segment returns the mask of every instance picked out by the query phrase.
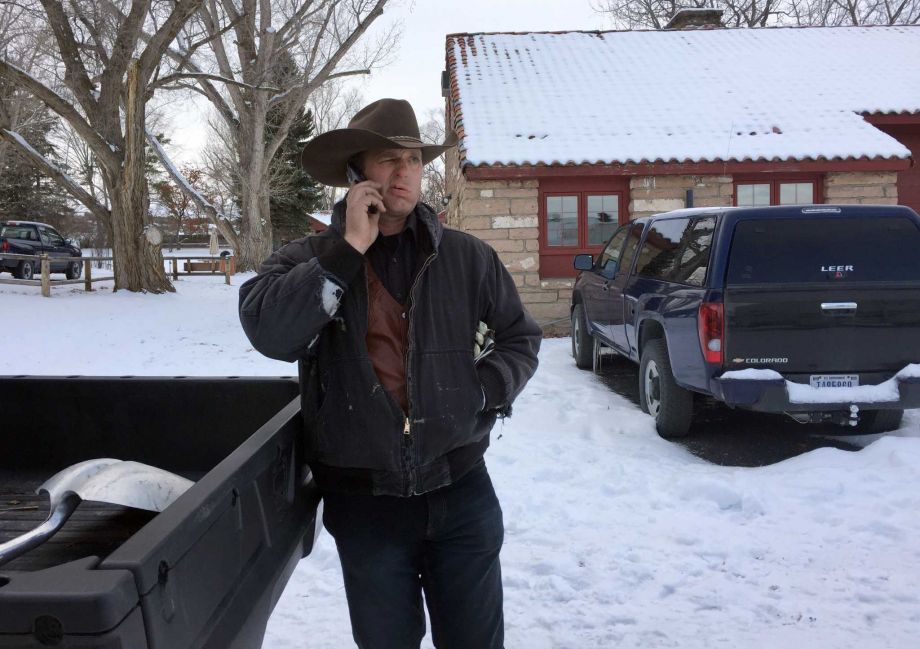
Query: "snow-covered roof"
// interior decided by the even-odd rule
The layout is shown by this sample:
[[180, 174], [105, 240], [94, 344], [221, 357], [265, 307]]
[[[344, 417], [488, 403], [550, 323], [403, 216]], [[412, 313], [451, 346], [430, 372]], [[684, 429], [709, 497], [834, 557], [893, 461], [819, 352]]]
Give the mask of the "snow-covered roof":
[[665, 31], [457, 34], [447, 37], [447, 58], [456, 128], [462, 137], [461, 152], [467, 165], [585, 164], [884, 158], [908, 158], [911, 152], [898, 141], [866, 122], [861, 113], [920, 113], [920, 27], [882, 27], [725, 29]]
[[319, 222], [328, 227], [331, 223], [332, 211], [320, 211], [312, 212], [309, 216]]

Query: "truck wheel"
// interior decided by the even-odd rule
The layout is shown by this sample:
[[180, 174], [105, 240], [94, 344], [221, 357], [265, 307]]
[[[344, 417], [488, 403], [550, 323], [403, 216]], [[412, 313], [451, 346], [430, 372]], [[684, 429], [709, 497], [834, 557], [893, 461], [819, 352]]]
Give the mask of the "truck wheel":
[[581, 304], [576, 304], [572, 311], [571, 319], [572, 337], [572, 354], [575, 360], [577, 367], [581, 369], [592, 369], [594, 361], [594, 340], [592, 335], [588, 332]]
[[66, 279], [79, 279], [82, 273], [82, 264], [79, 262], [70, 262], [65, 271]]
[[33, 279], [34, 273], [34, 266], [32, 261], [22, 260], [14, 272], [14, 277], [21, 279], [29, 280]]
[[692, 421], [693, 407], [693, 393], [677, 385], [674, 379], [668, 354], [665, 339], [653, 339], [643, 349], [641, 359], [639, 380], [640, 404], [643, 410], [654, 417], [658, 434], [667, 439], [687, 436]]
[[855, 429], [856, 431], [867, 434], [876, 434], [883, 433], [898, 429], [901, 425], [903, 416], [903, 410], [876, 410], [874, 411], [865, 411], [860, 413], [859, 421]]

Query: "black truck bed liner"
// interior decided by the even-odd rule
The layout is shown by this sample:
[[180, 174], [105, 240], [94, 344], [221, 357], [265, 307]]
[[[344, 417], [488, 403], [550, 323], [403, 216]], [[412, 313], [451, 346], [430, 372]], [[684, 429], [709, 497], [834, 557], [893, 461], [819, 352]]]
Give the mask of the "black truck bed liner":
[[48, 517], [46, 497], [33, 491], [60, 470], [88, 459], [107, 458], [138, 461], [182, 475], [195, 483], [160, 514], [83, 501], [66, 524], [50, 540], [0, 568], [0, 647], [33, 648], [52, 645], [85, 649], [255, 649], [260, 646], [268, 617], [299, 559], [311, 549], [318, 495], [303, 461], [302, 430], [297, 381], [287, 377], [0, 377], [0, 543], [34, 528]]
[[[154, 517], [155, 513], [106, 503], [82, 502], [62, 528], [47, 542], [4, 566], [3, 570], [31, 571], [40, 570], [88, 556], [106, 557]], [[0, 470], [0, 543], [6, 542], [39, 526], [49, 515], [49, 496], [36, 494], [35, 490], [49, 477], [43, 472], [14, 472]]]

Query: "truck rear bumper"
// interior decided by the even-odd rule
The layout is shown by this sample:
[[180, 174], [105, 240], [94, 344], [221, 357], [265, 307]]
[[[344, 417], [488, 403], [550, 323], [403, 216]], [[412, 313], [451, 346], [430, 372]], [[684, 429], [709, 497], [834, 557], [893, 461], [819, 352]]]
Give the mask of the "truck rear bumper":
[[779, 373], [767, 370], [758, 378], [746, 378], [743, 372], [728, 372], [711, 380], [710, 384], [713, 396], [729, 405], [764, 412], [828, 412], [846, 410], [855, 405], [861, 410], [883, 410], [920, 408], [920, 363], [908, 366], [891, 378], [877, 385], [866, 385], [855, 388], [816, 388], [784, 379]]

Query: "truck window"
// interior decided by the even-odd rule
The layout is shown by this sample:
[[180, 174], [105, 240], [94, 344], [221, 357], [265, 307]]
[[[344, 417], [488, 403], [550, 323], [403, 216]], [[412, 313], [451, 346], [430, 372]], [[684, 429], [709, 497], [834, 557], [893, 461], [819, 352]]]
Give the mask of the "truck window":
[[628, 224], [619, 228], [614, 234], [598, 258], [595, 268], [599, 272], [605, 270], [611, 262], [618, 262], [620, 258], [620, 254], [629, 229]]
[[653, 222], [648, 229], [643, 245], [640, 251], [636, 272], [637, 275], [657, 279], [666, 280], [674, 268], [676, 255], [683, 230], [689, 225], [689, 218], [679, 218]]
[[629, 233], [622, 257], [622, 262], [621, 267], [626, 273], [631, 268], [640, 245], [644, 224], [634, 224]]
[[692, 219], [687, 218], [671, 219], [654, 222], [649, 229], [639, 255], [637, 274], [646, 277], [696, 286], [702, 286], [705, 279], [711, 249], [712, 235], [715, 225], [715, 217], [701, 217]]
[[55, 232], [50, 230], [44, 230], [43, 233], [47, 239], [47, 244], [53, 246], [63, 246], [64, 242], [63, 238]]
[[34, 231], [31, 227], [21, 226], [4, 226], [0, 232], [0, 237], [4, 238], [26, 240], [37, 240]]
[[704, 217], [691, 220], [690, 226], [684, 230], [680, 245], [675, 272], [670, 279], [675, 282], [697, 286], [703, 286], [709, 262], [713, 234], [716, 221], [715, 217]]
[[728, 266], [727, 284], [828, 282], [833, 281], [903, 281], [920, 280], [920, 266], [917, 262], [917, 252], [920, 248], [920, 229], [909, 217], [880, 217], [756, 219], [740, 221], [735, 226]]
[[650, 225], [640, 252], [636, 271], [638, 275], [655, 279], [667, 280], [674, 269], [680, 242], [684, 230], [689, 224], [689, 218], [680, 218], [655, 221]]

